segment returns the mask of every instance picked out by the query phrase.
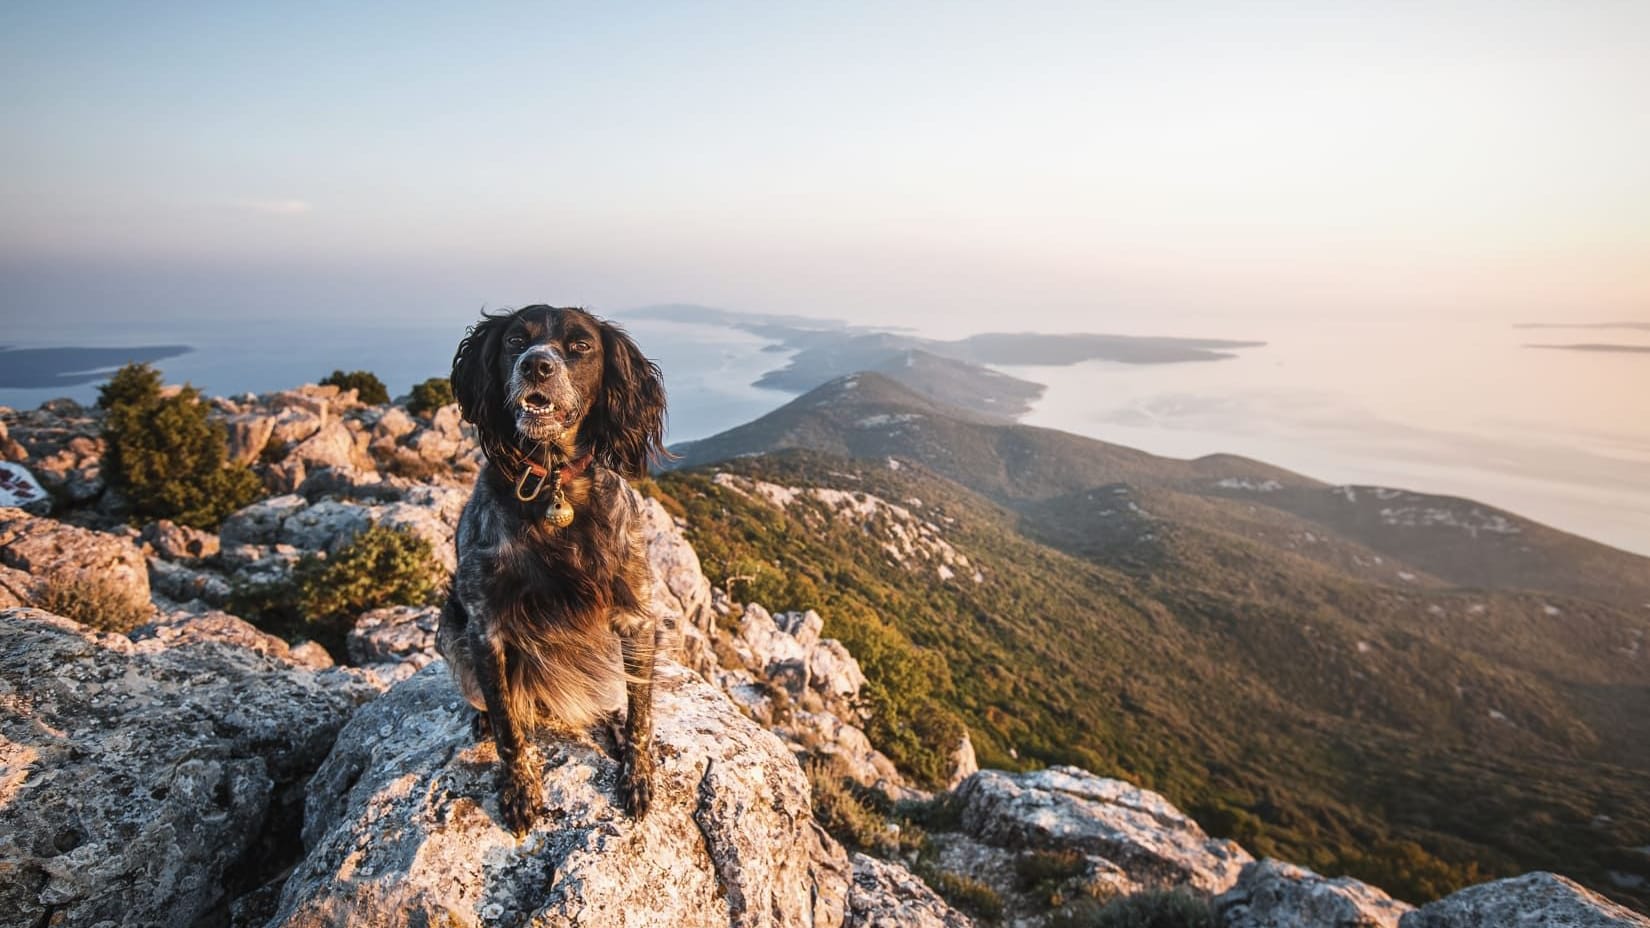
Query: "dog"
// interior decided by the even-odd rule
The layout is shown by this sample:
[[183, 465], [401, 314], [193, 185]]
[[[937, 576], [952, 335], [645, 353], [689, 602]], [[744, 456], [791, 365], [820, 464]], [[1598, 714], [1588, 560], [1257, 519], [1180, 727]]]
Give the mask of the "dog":
[[541, 812], [542, 785], [530, 735], [542, 728], [577, 739], [604, 725], [619, 743], [619, 802], [632, 817], [642, 818], [652, 802], [652, 686], [661, 629], [651, 602], [651, 580], [634, 493], [625, 480], [644, 476], [650, 463], [664, 454], [665, 396], [660, 370], [621, 328], [579, 309], [537, 305], [484, 317], [467, 331], [454, 356], [451, 381], [463, 418], [474, 425], [485, 460], [456, 530], [457, 568], [438, 626], [437, 645], [460, 689], [475, 710], [476, 739], [494, 738], [500, 763], [499, 802], [502, 821], [519, 837], [528, 832]]

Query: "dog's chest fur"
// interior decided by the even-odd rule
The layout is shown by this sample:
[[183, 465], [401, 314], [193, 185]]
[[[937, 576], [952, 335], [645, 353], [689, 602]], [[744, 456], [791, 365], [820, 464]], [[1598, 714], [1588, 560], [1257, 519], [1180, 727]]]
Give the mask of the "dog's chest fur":
[[571, 482], [566, 490], [577, 514], [571, 526], [556, 528], [543, 518], [542, 505], [521, 507], [501, 485], [484, 474], [463, 514], [458, 531], [459, 571], [454, 583], [472, 621], [482, 622], [504, 645], [508, 692], [527, 721], [581, 730], [618, 709], [624, 702], [624, 674], [618, 637], [613, 630], [614, 620], [638, 609], [641, 601], [629, 570], [631, 514], [628, 495], [615, 475], [600, 473]]

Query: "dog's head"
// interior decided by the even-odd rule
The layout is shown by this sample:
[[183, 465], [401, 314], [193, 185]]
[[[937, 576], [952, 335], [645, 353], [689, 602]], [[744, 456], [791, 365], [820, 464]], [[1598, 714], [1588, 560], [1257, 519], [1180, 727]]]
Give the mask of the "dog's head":
[[499, 315], [485, 314], [460, 343], [454, 358], [451, 381], [464, 418], [476, 425], [483, 449], [491, 458], [531, 449], [539, 443], [554, 443], [565, 450], [588, 449], [604, 465], [632, 478], [644, 475], [650, 462], [663, 453], [665, 395], [660, 372], [621, 328], [579, 309], [536, 305]]

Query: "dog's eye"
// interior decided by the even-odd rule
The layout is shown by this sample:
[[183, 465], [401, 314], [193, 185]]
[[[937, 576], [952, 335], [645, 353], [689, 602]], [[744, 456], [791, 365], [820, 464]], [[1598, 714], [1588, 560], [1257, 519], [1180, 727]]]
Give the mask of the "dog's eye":
[[525, 343], [525, 338], [519, 334], [509, 336], [507, 340], [507, 345], [512, 348], [521, 348]]
[[591, 351], [593, 347], [589, 341], [583, 340], [579, 340], [569, 344], [569, 352], [576, 354], [583, 354]]

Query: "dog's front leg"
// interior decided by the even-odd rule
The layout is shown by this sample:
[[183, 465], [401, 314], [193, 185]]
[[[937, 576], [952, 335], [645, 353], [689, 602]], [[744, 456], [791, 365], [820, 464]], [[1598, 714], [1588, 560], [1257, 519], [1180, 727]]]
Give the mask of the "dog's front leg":
[[656, 652], [655, 621], [651, 615], [630, 616], [618, 627], [627, 682], [627, 711], [624, 742], [618, 788], [621, 802], [628, 813], [638, 820], [646, 815], [651, 802], [654, 765], [651, 743], [653, 735], [652, 714], [652, 699]]
[[501, 764], [499, 790], [500, 813], [504, 823], [518, 838], [528, 833], [540, 812], [542, 801], [542, 785], [532, 745], [505, 689], [507, 677], [505, 648], [495, 635], [476, 634], [471, 643], [477, 681], [487, 707], [487, 713]]

